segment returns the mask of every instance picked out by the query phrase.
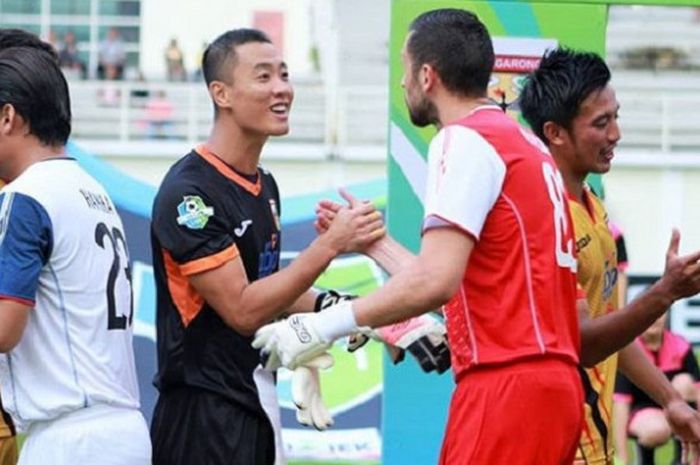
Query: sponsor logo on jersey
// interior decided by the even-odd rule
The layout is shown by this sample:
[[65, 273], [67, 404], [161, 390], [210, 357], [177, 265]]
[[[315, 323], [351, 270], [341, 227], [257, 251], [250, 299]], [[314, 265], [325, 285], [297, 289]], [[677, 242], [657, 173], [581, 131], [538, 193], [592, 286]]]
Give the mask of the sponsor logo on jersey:
[[207, 223], [209, 219], [214, 213], [214, 208], [206, 205], [200, 196], [184, 196], [183, 201], [179, 204], [177, 208], [179, 216], [177, 218], [178, 225], [183, 225], [191, 229], [203, 229]]
[[616, 267], [610, 267], [610, 262], [606, 260], [605, 265], [604, 285], [603, 294], [603, 298], [607, 300], [611, 297], [613, 291], [616, 285], [618, 276], [618, 271]]
[[272, 233], [270, 240], [265, 243], [263, 251], [259, 255], [258, 279], [262, 278], [271, 274], [278, 269], [279, 261], [279, 253], [278, 247], [279, 243], [277, 234]]
[[585, 236], [581, 238], [576, 241], [576, 249], [577, 253], [584, 249], [591, 241], [591, 236], [587, 233]]
[[242, 237], [244, 235], [248, 228], [253, 222], [252, 220], [248, 219], [246, 219], [241, 222], [240, 226], [235, 228], [234, 230], [234, 234], [238, 237]]

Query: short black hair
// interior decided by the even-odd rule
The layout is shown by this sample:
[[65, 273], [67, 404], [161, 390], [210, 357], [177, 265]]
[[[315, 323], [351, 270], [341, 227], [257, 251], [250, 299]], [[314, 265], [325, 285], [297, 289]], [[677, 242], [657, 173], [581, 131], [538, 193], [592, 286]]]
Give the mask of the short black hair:
[[538, 68], [528, 76], [519, 98], [519, 104], [523, 116], [537, 136], [546, 143], [548, 142], [544, 134], [544, 126], [546, 122], [551, 121], [569, 130], [580, 109], [580, 105], [589, 95], [606, 87], [611, 80], [611, 72], [604, 60], [598, 54], [562, 48], [557, 48], [545, 54]]
[[68, 86], [57, 62], [55, 53], [51, 53], [31, 40], [27, 41], [26, 32], [21, 36], [15, 36], [18, 40], [14, 42], [8, 39], [11, 35], [5, 34], [6, 30], [0, 30], [0, 107], [10, 104], [27, 123], [31, 134], [38, 138], [41, 143], [50, 146], [62, 146], [66, 144], [71, 131], [71, 113]]
[[259, 30], [246, 28], [241, 28], [228, 31], [216, 38], [206, 49], [203, 55], [202, 66], [202, 70], [207, 86], [214, 80], [219, 80], [223, 81], [222, 71], [227, 63], [235, 64], [236, 56], [235, 48], [240, 45], [253, 42], [270, 43], [272, 42], [265, 33]]
[[495, 59], [491, 38], [486, 28], [476, 15], [466, 10], [445, 8], [429, 11], [420, 15], [411, 24], [406, 48], [413, 64], [412, 72], [416, 74], [422, 65], [427, 63], [434, 67], [447, 90], [467, 97], [481, 97], [486, 94]]
[[1, 50], [11, 47], [27, 47], [39, 49], [44, 51], [53, 57], [58, 62], [58, 56], [56, 51], [52, 45], [43, 41], [36, 35], [20, 29], [8, 28], [0, 28], [0, 50]]

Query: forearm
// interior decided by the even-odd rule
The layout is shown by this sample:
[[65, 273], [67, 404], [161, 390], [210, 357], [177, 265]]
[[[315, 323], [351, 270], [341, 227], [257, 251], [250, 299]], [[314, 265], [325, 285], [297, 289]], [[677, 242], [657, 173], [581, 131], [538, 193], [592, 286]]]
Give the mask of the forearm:
[[675, 390], [667, 378], [646, 356], [637, 344], [630, 344], [619, 352], [619, 370], [633, 383], [645, 392], [658, 404], [664, 408], [673, 400], [682, 400], [679, 393]]
[[238, 310], [252, 315], [257, 315], [258, 327], [279, 316], [293, 305], [304, 305], [311, 296], [307, 296], [299, 303], [300, 297], [310, 288], [318, 277], [328, 266], [338, 252], [326, 244], [321, 236], [315, 241], [285, 268], [271, 275], [253, 282], [246, 286], [238, 300], [242, 307]]
[[451, 297], [452, 293], [444, 286], [445, 280], [436, 276], [435, 270], [430, 270], [421, 257], [412, 257], [409, 262], [404, 263], [402, 270], [392, 276], [380, 290], [365, 297], [359, 298], [352, 302], [356, 320], [359, 326], [379, 327], [405, 320], [441, 306]]
[[291, 314], [293, 313], [310, 312], [314, 311], [316, 300], [319, 294], [319, 293], [312, 289], [309, 289], [301, 295], [288, 309], [286, 313]]
[[388, 235], [374, 243], [366, 253], [371, 258], [390, 275], [396, 274], [407, 267], [415, 255], [391, 237]]
[[581, 333], [582, 361], [587, 366], [591, 366], [620, 350], [629, 344], [663, 314], [672, 305], [673, 299], [663, 287], [663, 283], [659, 281], [623, 308], [602, 316], [581, 321]]

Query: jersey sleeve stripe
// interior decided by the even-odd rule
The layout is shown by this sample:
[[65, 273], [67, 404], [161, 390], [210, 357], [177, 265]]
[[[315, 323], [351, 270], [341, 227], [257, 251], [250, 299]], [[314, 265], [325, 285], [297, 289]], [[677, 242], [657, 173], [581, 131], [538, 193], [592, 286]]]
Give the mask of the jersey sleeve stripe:
[[233, 244], [222, 251], [212, 255], [191, 261], [187, 263], [179, 265], [180, 272], [185, 276], [187, 276], [217, 268], [227, 262], [235, 259], [240, 255], [239, 251], [235, 244]]
[[439, 215], [435, 214], [430, 214], [423, 220], [422, 234], [425, 234], [428, 230], [446, 227], [456, 229], [468, 236], [476, 242], [479, 240], [478, 235], [472, 231], [461, 225], [444, 218]]
[[8, 300], [32, 307], [36, 306], [35, 305], [35, 301], [31, 299], [25, 299], [20, 297], [8, 295], [0, 294], [0, 300]]
[[204, 304], [204, 300], [191, 285], [188, 279], [181, 271], [181, 267], [176, 263], [167, 250], [163, 249], [162, 251], [167, 279], [167, 283], [173, 302], [179, 313], [184, 326], [188, 326], [201, 310]]

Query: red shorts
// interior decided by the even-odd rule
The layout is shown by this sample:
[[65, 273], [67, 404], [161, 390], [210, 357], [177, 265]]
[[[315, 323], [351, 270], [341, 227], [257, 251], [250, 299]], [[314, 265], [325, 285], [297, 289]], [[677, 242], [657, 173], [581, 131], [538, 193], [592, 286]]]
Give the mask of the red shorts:
[[450, 406], [448, 422], [440, 458], [440, 465], [572, 465], [581, 432], [583, 417], [583, 392], [579, 375], [575, 366], [559, 359], [545, 359], [515, 363], [502, 366], [477, 369], [469, 372], [458, 382]]

